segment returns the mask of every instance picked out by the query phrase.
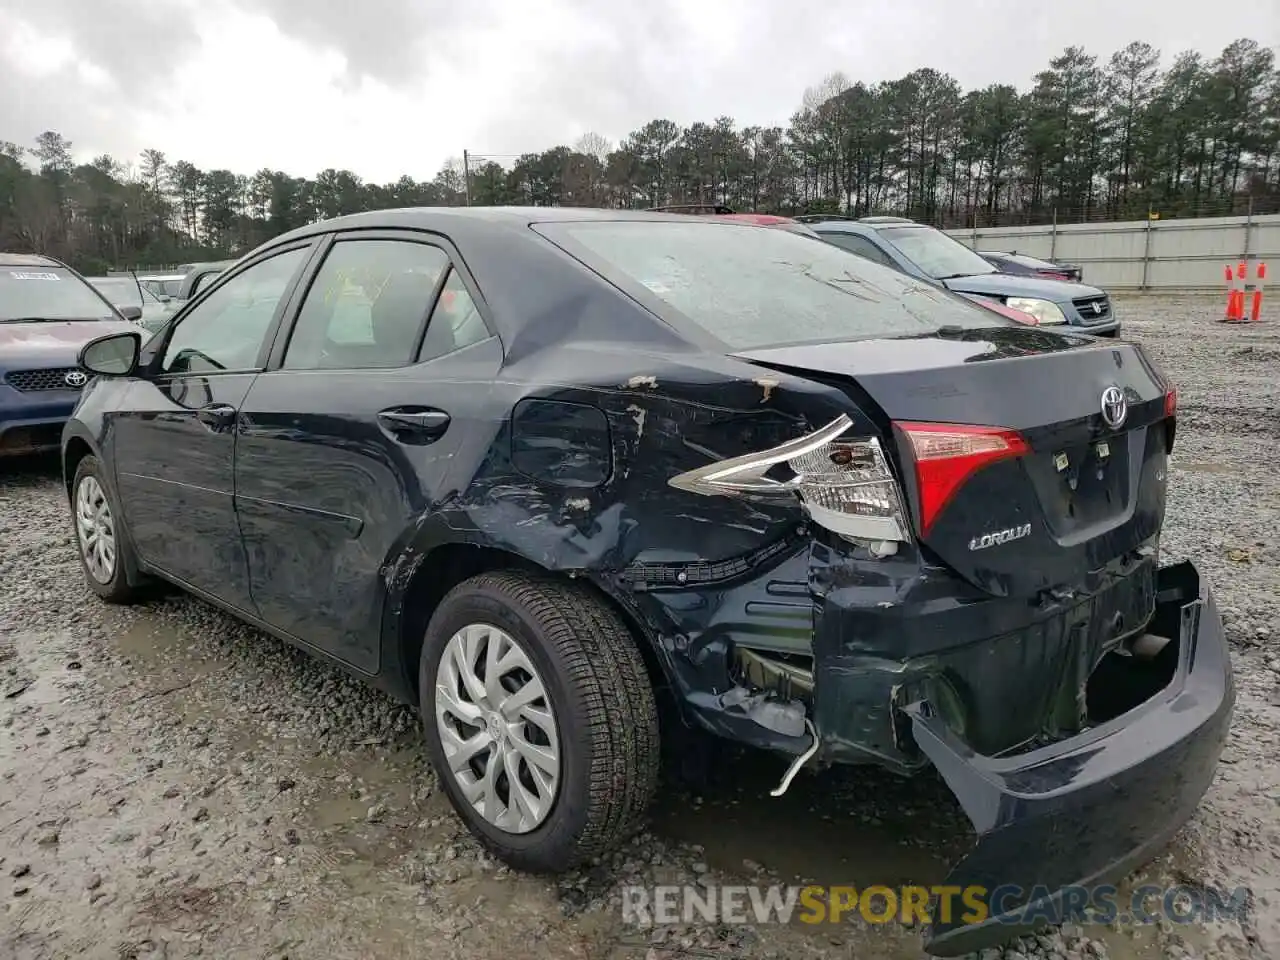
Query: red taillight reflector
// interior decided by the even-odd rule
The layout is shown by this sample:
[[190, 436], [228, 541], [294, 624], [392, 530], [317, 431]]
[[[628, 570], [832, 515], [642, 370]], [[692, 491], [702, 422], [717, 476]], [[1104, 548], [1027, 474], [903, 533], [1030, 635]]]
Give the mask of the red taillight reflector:
[[1176, 387], [1170, 386], [1165, 394], [1164, 405], [1164, 416], [1169, 419], [1176, 414], [1177, 406], [1177, 392]]
[[926, 536], [933, 523], [958, 490], [976, 471], [994, 462], [1023, 455], [1031, 449], [1018, 431], [992, 427], [937, 423], [897, 422], [896, 426], [910, 442], [914, 454], [921, 513], [921, 533]]

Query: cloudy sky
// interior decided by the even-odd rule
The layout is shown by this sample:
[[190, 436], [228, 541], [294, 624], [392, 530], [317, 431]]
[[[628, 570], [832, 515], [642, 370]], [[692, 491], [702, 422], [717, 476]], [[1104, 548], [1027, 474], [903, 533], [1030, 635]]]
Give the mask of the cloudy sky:
[[78, 158], [108, 152], [123, 159], [151, 146], [206, 168], [223, 167], [246, 173], [267, 166], [306, 176], [331, 165], [383, 182], [405, 173], [428, 179], [451, 154], [512, 155], [573, 141], [588, 130], [615, 140], [657, 115], [683, 123], [729, 114], [741, 124], [785, 124], [807, 87], [836, 69], [855, 80], [882, 81], [926, 65], [951, 73], [967, 88], [1005, 81], [1023, 87], [1063, 47], [1077, 43], [1105, 57], [1134, 38], [1148, 41], [1167, 54], [1191, 47], [1211, 57], [1242, 34], [1274, 47], [1280, 40], [1280, 2], [1225, 9], [1197, 0], [1073, 0], [1066, 5], [1008, 0], [349, 0], [0, 0], [0, 139], [28, 144], [40, 131], [53, 128], [72, 140]]

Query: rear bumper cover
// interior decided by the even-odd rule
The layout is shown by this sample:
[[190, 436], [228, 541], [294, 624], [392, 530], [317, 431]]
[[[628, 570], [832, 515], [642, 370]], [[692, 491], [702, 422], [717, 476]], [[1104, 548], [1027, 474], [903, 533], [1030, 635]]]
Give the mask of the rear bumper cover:
[[[1217, 605], [1191, 562], [1158, 568], [1155, 549], [1139, 551], [1089, 576], [1071, 596], [1048, 601], [1031, 614], [1025, 599], [984, 597], [944, 571], [923, 569], [906, 557], [860, 565], [815, 544], [772, 563], [766, 573], [716, 589], [657, 590], [639, 596], [648, 612], [667, 616], [661, 647], [687, 720], [731, 740], [794, 755], [807, 751], [813, 740], [762, 724], [750, 709], [756, 698], [798, 696], [821, 741], [817, 763], [875, 763], [902, 774], [936, 767], [975, 827], [979, 841], [948, 877], [948, 885], [985, 888], [990, 898], [981, 922], [934, 923], [927, 946], [936, 955], [957, 955], [1017, 936], [1037, 906], [1060, 904], [1065, 892], [1118, 878], [1150, 858], [1191, 816], [1210, 784], [1227, 735], [1236, 695]], [[735, 646], [812, 654], [812, 692], [766, 693], [745, 686], [732, 667]], [[1169, 639], [1154, 668], [1103, 682], [1101, 663], [1135, 630]], [[1111, 694], [1111, 707], [1092, 712], [1089, 696], [1099, 689]], [[1080, 733], [1081, 710], [1094, 720]]]
[[934, 921], [925, 947], [934, 955], [953, 956], [996, 944], [1041, 925], [1028, 917], [1058, 914], [1066, 888], [1115, 881], [1150, 858], [1190, 817], [1211, 783], [1228, 731], [1234, 704], [1234, 684], [1220, 616], [1213, 599], [1190, 562], [1157, 571], [1157, 620], [1176, 612], [1178, 650], [1173, 679], [1159, 694], [1109, 722], [1053, 744], [1009, 758], [981, 757], [953, 734], [924, 699], [904, 705], [916, 743], [942, 775], [979, 833], [977, 847], [954, 868], [946, 883], [963, 887], [979, 886], [987, 890], [987, 917], [976, 923]]

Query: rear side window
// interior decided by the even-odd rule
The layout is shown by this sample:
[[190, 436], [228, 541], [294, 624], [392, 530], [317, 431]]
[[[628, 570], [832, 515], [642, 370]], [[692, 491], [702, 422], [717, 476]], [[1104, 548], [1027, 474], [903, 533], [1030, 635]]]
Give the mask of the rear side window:
[[431, 316], [426, 335], [417, 357], [420, 362], [434, 359], [486, 339], [489, 335], [487, 327], [461, 277], [456, 269], [451, 269]]
[[702, 221], [678, 222], [636, 220], [630, 221], [544, 222], [534, 228], [675, 326], [690, 322], [735, 349], [808, 341], [907, 336], [928, 333], [946, 325], [974, 328], [1013, 325], [940, 289], [834, 247], [787, 231]]
[[334, 244], [311, 285], [301, 309], [283, 361], [283, 368], [297, 370], [374, 368], [404, 366], [414, 362], [424, 325], [440, 282], [450, 265], [447, 255], [438, 246], [397, 240], [378, 239], [374, 240], [341, 240]]

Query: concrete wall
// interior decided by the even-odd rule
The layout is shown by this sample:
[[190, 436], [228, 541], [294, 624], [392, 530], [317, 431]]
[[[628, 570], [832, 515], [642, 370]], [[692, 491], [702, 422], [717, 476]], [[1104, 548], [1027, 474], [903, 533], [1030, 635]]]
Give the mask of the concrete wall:
[[1009, 252], [1082, 265], [1085, 283], [1111, 290], [1146, 289], [1161, 291], [1225, 291], [1224, 266], [1238, 263], [1245, 254], [1268, 264], [1269, 280], [1274, 284], [1280, 277], [1280, 214], [1250, 217], [1231, 217], [985, 228], [947, 231], [950, 235], [974, 249]]

